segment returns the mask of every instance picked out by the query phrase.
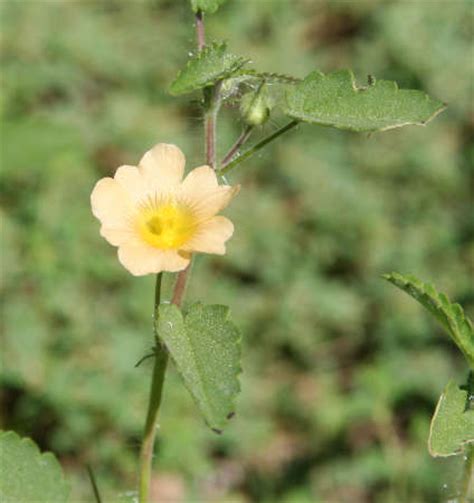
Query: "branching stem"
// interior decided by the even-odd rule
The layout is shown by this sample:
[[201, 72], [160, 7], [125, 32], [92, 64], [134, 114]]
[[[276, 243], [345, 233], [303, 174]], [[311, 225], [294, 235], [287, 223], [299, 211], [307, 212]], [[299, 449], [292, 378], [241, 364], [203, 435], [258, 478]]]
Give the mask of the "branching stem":
[[226, 163], [223, 163], [222, 167], [218, 170], [218, 174], [222, 176], [229, 172], [233, 169], [239, 164], [252, 156], [260, 150], [266, 145], [278, 137], [287, 132], [298, 125], [300, 121], [293, 120], [266, 137], [252, 147], [248, 149], [236, 158], [233, 160]]
[[247, 126], [230, 149], [221, 162], [221, 166], [225, 166], [230, 162], [240, 149], [246, 142], [249, 138], [253, 130], [253, 126]]

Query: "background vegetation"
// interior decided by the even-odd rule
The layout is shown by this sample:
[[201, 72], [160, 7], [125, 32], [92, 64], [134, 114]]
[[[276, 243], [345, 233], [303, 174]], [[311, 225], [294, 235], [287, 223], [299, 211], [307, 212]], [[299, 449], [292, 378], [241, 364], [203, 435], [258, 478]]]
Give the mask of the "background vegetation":
[[[232, 174], [231, 179], [245, 187], [227, 213], [237, 226], [226, 257], [201, 257], [197, 260], [188, 299], [229, 304], [244, 335], [244, 373], [237, 417], [220, 438], [207, 429], [173, 369], [166, 383], [154, 484], [157, 497], [166, 502], [431, 503], [449, 495], [453, 463], [430, 460], [426, 448], [429, 420], [441, 389], [453, 374], [462, 382], [464, 365], [455, 347], [416, 303], [379, 278], [391, 269], [413, 273], [450, 294], [472, 316], [474, 309], [473, 268], [474, 246], [472, 141], [473, 128], [472, 5], [469, 0], [320, 2], [308, 0], [231, 0], [206, 22], [208, 39], [228, 39], [230, 51], [250, 56], [262, 70], [286, 72], [302, 76], [316, 68], [325, 71], [351, 66], [362, 83], [368, 73], [425, 91], [449, 103], [449, 109], [426, 128], [410, 128], [368, 136], [305, 125]], [[186, 1], [5, 1], [1, 3], [2, 42], [1, 255], [2, 335], [1, 397], [2, 427], [30, 436], [43, 448], [57, 453], [73, 481], [72, 502], [92, 501], [84, 465], [93, 464], [107, 501], [125, 500], [134, 486], [136, 462], [148, 394], [150, 362], [134, 369], [134, 364], [150, 348], [153, 277], [133, 278], [118, 263], [113, 249], [100, 237], [89, 207], [89, 193], [98, 178], [112, 174], [119, 164], [134, 164], [155, 141], [176, 142], [187, 154], [189, 168], [203, 163], [202, 125], [197, 102], [168, 96], [166, 89], [195, 46], [192, 15]], [[222, 154], [240, 132], [235, 110], [226, 109], [219, 124], [219, 146]], [[268, 132], [283, 122], [277, 117], [263, 129]]]

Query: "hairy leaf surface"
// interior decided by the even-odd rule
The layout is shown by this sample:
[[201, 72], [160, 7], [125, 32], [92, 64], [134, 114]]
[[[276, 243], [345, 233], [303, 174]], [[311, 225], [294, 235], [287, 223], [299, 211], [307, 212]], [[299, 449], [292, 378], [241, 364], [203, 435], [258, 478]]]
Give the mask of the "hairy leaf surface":
[[69, 487], [64, 479], [61, 467], [52, 453], [41, 453], [35, 443], [30, 438], [22, 438], [12, 431], [0, 432], [0, 458], [1, 462], [0, 479], [0, 502], [5, 503], [60, 503], [68, 501]]
[[192, 305], [185, 317], [175, 305], [163, 305], [159, 307], [158, 335], [168, 350], [187, 387], [202, 413], [208, 425], [216, 432], [220, 432], [235, 411], [235, 400], [240, 388], [238, 376], [241, 371], [240, 364], [240, 334], [235, 325], [228, 319], [229, 313], [228, 307], [220, 305], [205, 305], [199, 303]]
[[436, 457], [440, 456], [444, 457], [459, 454], [461, 453], [465, 445], [469, 443], [474, 443], [474, 410], [468, 406], [468, 392], [460, 388], [452, 381], [450, 381], [441, 395], [434, 415], [431, 423], [428, 447], [431, 455]]
[[446, 107], [442, 102], [431, 98], [422, 91], [399, 89], [395, 82], [382, 80], [374, 82], [364, 87], [357, 87], [353, 73], [349, 70], [343, 70], [325, 75], [318, 71], [314, 71], [287, 93], [286, 114], [295, 119], [315, 124], [360, 132], [381, 131], [413, 124], [424, 125]]
[[176, 78], [170, 87], [170, 93], [174, 95], [179, 95], [189, 93], [215, 84], [220, 80], [230, 77], [234, 74], [244, 65], [249, 61], [244, 58], [227, 52], [226, 43], [214, 43], [211, 45], [207, 46], [200, 52], [192, 57], [188, 62], [186, 67], [178, 73]]

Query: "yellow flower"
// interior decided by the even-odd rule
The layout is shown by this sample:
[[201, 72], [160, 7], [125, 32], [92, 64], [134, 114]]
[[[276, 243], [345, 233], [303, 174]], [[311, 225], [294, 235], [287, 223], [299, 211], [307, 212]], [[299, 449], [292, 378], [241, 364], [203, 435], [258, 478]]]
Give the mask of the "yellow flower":
[[92, 212], [101, 222], [101, 235], [111, 244], [118, 247], [118, 257], [123, 266], [134, 275], [142, 275], [164, 271], [176, 272], [186, 268], [193, 252], [224, 254], [226, 241], [232, 236], [234, 228], [232, 222], [223, 216], [215, 216], [219, 211], [226, 207], [239, 190], [239, 186], [219, 185], [214, 170], [207, 166], [201, 166], [191, 171], [183, 181], [185, 158], [179, 147], [167, 144], [157, 144], [143, 156], [137, 167], [124, 165], [118, 168], [113, 178], [103, 178], [97, 182], [91, 195]]

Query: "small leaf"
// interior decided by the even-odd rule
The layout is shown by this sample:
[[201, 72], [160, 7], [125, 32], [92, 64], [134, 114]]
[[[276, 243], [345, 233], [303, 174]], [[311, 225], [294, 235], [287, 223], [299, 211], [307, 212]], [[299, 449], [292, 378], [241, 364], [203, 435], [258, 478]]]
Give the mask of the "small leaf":
[[465, 406], [468, 399], [468, 392], [459, 388], [453, 381], [450, 381], [446, 387], [439, 400], [431, 423], [428, 447], [430, 454], [435, 457], [442, 457], [455, 455], [461, 453], [465, 445], [469, 443], [474, 443], [474, 410]]
[[186, 67], [179, 73], [170, 87], [170, 93], [174, 95], [179, 95], [184, 94], [213, 85], [219, 81], [230, 77], [249, 61], [246, 59], [227, 52], [226, 43], [214, 43], [211, 45], [207, 46], [200, 52], [189, 60]]
[[463, 309], [459, 304], [451, 303], [446, 295], [437, 292], [433, 285], [421, 282], [415, 276], [409, 275], [404, 276], [398, 273], [392, 273], [382, 276], [387, 280], [410, 295], [419, 302], [434, 315], [443, 326], [465, 356], [471, 368], [474, 369], [474, 331], [471, 320], [464, 313]]
[[0, 502], [5, 503], [53, 503], [66, 502], [68, 498], [69, 487], [64, 478], [61, 467], [53, 454], [49, 453], [42, 454], [34, 442], [27, 438], [20, 438], [14, 431], [0, 432], [0, 457], [1, 461], [0, 482]]
[[218, 9], [226, 0], [191, 0], [192, 10], [196, 12], [200, 11], [211, 14], [216, 12]]
[[241, 371], [240, 364], [240, 334], [235, 325], [228, 319], [229, 311], [228, 307], [220, 305], [204, 305], [197, 303], [192, 306], [184, 318], [180, 310], [175, 305], [161, 305], [159, 309], [158, 326], [158, 335], [168, 350], [187, 387], [205, 418], [208, 425], [219, 434], [235, 410], [235, 400], [240, 388], [238, 376]]
[[413, 90], [400, 90], [395, 82], [381, 80], [376, 82], [372, 77], [368, 86], [364, 87], [357, 87], [353, 73], [349, 70], [343, 70], [325, 75], [318, 71], [314, 71], [287, 93], [287, 99], [286, 114], [295, 119], [321, 125], [361, 132], [383, 131], [412, 124], [423, 125], [442, 111], [446, 107], [443, 103], [430, 97], [421, 91]]

